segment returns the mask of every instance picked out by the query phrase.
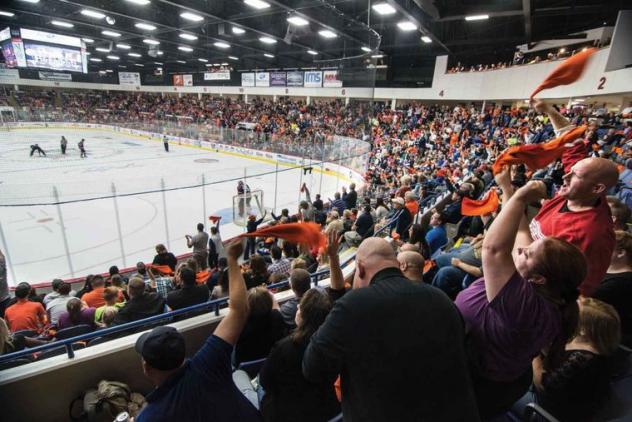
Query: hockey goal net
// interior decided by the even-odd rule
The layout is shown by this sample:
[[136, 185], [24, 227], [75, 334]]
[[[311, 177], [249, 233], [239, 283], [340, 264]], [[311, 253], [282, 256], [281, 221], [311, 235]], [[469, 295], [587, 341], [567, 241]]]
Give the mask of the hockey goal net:
[[233, 196], [233, 201], [232, 205], [233, 211], [233, 222], [238, 225], [245, 226], [247, 222], [249, 215], [253, 215], [258, 219], [262, 217], [265, 213], [264, 200], [264, 195], [262, 190], [252, 190], [250, 193], [240, 194]]

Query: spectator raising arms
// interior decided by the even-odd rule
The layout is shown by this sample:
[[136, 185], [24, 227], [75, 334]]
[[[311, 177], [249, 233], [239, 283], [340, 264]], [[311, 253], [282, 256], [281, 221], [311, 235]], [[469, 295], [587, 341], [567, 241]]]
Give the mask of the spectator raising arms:
[[[545, 197], [546, 191], [544, 183], [533, 181], [519, 189], [507, 202], [483, 239], [482, 258], [484, 278], [476, 281], [457, 296], [456, 303], [464, 318], [471, 346], [471, 366], [480, 414], [484, 418], [491, 418], [504, 412], [526, 392], [531, 382], [531, 360], [542, 352], [545, 356], [544, 367], [551, 371], [560, 364], [566, 344], [575, 332], [578, 311], [576, 302], [579, 292], [577, 288], [586, 275], [586, 260], [579, 249], [566, 241], [548, 236], [531, 243], [525, 212], [527, 205]], [[506, 168], [498, 177], [501, 187], [510, 174]]]
[[231, 354], [248, 317], [248, 305], [244, 280], [237, 261], [243, 252], [243, 248], [240, 242], [235, 242], [227, 247], [230, 290], [229, 311], [203, 345], [191, 359], [185, 359], [185, 342], [183, 337], [176, 329], [166, 326], [156, 328], [140, 337], [136, 344], [136, 351], [141, 355], [144, 374], [157, 388], [146, 397], [148, 404], [136, 418], [135, 422], [187, 421], [242, 422], [260, 421], [261, 417], [257, 411], [237, 388], [232, 381]]

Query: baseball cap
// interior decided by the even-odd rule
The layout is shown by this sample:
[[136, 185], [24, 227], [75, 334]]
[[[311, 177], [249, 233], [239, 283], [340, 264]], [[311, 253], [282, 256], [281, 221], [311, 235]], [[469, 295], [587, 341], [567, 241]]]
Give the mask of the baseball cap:
[[180, 366], [185, 358], [185, 344], [183, 336], [173, 327], [165, 326], [159, 326], [141, 335], [136, 342], [135, 349], [151, 367], [161, 370], [171, 370]]

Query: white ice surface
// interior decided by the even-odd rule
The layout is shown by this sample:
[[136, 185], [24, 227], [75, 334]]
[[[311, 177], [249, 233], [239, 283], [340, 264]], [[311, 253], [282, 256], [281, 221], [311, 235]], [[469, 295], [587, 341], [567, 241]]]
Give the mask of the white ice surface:
[[[69, 278], [108, 271], [109, 266], [130, 267], [138, 261], [150, 262], [155, 254], [154, 245], [164, 242], [175, 255], [188, 252], [184, 234], [195, 234], [198, 221], [209, 225], [208, 215], [222, 215], [221, 235], [226, 239], [244, 232], [244, 228], [232, 223], [232, 204], [238, 178], [243, 178], [245, 168], [250, 188], [264, 190], [264, 207], [273, 209], [275, 194], [275, 164], [173, 144], [167, 154], [161, 142], [104, 130], [80, 129], [26, 129], [0, 132], [0, 222], [4, 238], [0, 240], [0, 246], [8, 259], [8, 273], [10, 286], [25, 281], [33, 283], [47, 282], [54, 278]], [[64, 204], [59, 207], [65, 224], [72, 272], [66, 255], [57, 205], [37, 205], [9, 207], [3, 205], [54, 203], [53, 187], [57, 187], [60, 201], [79, 200], [102, 195], [110, 196], [113, 183], [119, 195], [159, 190], [163, 178], [167, 189], [199, 184], [203, 176], [209, 185], [205, 187], [205, 207], [201, 187], [167, 191], [165, 195], [169, 240], [166, 232], [162, 192], [117, 197], [121, 223], [123, 256], [117, 229], [114, 198]], [[306, 182], [313, 195], [321, 191], [321, 173], [316, 171], [303, 177], [302, 170], [279, 167], [276, 211], [283, 209], [296, 210], [301, 182]], [[322, 177], [322, 194], [325, 199], [347, 182], [325, 173]], [[30, 146], [36, 142], [47, 152], [47, 157], [29, 156]], [[88, 158], [81, 160], [76, 143], [84, 137]], [[69, 141], [67, 156], [61, 156], [59, 141], [63, 134]]]

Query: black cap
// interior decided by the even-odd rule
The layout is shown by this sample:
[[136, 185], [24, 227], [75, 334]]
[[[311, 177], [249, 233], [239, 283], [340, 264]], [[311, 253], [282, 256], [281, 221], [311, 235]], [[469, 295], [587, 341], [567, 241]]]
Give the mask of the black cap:
[[151, 367], [161, 370], [170, 370], [178, 368], [182, 363], [185, 357], [185, 342], [183, 337], [175, 328], [167, 326], [161, 326], [155, 328], [149, 332], [142, 334], [136, 342], [135, 349]]

